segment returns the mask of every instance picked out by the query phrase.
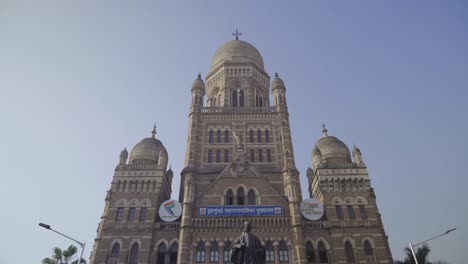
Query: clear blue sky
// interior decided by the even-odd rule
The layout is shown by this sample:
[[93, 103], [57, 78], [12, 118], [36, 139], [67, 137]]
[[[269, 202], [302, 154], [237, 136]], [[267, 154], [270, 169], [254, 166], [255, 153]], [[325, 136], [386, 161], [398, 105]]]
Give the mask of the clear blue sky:
[[28, 1], [3, 1], [0, 5], [0, 155], [2, 169], [0, 198], [3, 204], [0, 220], [0, 263], [37, 263], [50, 254], [53, 246], [66, 247], [70, 242], [37, 226], [37, 222], [45, 222], [70, 235], [86, 242], [88, 258], [119, 153], [124, 147], [130, 148], [144, 137], [149, 136], [153, 123], [158, 122], [158, 136], [168, 149], [170, 161], [176, 174], [173, 197], [178, 197], [178, 176], [183, 166], [187, 133], [191, 83], [199, 72], [205, 77], [215, 50], [230, 39], [236, 27], [243, 33], [242, 38], [256, 46], [263, 56], [267, 71], [272, 77], [277, 70], [286, 83], [296, 161], [301, 173], [303, 195], [307, 196], [305, 170], [311, 165], [310, 154], [315, 141], [321, 137], [321, 121], [326, 122], [330, 134], [338, 137], [350, 146], [358, 144], [368, 167], [394, 258], [401, 260], [405, 244], [423, 240], [453, 227], [459, 230], [431, 242], [431, 260], [444, 259], [451, 263], [466, 264], [468, 236], [467, 174], [463, 168], [468, 162], [468, 5], [466, 1], [205, 1]]

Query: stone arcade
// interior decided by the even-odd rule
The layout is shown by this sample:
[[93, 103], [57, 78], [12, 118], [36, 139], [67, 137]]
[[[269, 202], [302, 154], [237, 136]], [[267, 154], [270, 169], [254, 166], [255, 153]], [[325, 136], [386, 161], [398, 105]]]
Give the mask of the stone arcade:
[[192, 84], [187, 148], [185, 158], [185, 167], [181, 173], [180, 195], [179, 200], [182, 205], [182, 216], [174, 222], [164, 223], [158, 215], [159, 204], [169, 199], [172, 189], [173, 171], [167, 168], [169, 154], [153, 129], [152, 136], [136, 144], [129, 154], [125, 148], [120, 154], [120, 160], [105, 200], [105, 208], [99, 225], [91, 258], [91, 264], [116, 264], [229, 263], [231, 246], [242, 231], [245, 220], [249, 220], [265, 249], [266, 263], [393, 263], [391, 254], [374, 193], [360, 150], [355, 145], [351, 154], [347, 146], [323, 127], [323, 135], [312, 149], [312, 167], [306, 171], [310, 195], [322, 201], [326, 213], [319, 221], [309, 221], [302, 216], [299, 208], [303, 198], [300, 187], [299, 172], [296, 167], [290, 128], [285, 84], [277, 73], [270, 84], [270, 76], [265, 72], [262, 56], [256, 48], [247, 42], [236, 38], [219, 48], [212, 59], [210, 71], [203, 82], [200, 75]]

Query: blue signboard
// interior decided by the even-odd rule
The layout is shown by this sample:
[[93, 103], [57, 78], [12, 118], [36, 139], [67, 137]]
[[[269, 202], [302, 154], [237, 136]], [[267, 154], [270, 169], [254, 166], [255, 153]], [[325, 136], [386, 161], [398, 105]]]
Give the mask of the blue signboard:
[[206, 207], [199, 207], [198, 212], [200, 217], [222, 217], [243, 216], [283, 216], [283, 207], [279, 206], [217, 206], [210, 206]]

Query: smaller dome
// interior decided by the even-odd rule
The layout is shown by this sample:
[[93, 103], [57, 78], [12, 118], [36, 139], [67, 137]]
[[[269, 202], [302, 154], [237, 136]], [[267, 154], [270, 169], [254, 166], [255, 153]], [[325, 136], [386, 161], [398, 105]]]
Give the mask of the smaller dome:
[[194, 80], [192, 84], [192, 90], [195, 89], [200, 89], [204, 90], [205, 88], [205, 84], [201, 77], [201, 74], [198, 74], [197, 79]]
[[159, 158], [160, 155], [165, 154], [167, 158], [167, 151], [161, 141], [153, 137], [151, 138], [146, 138], [141, 141], [135, 145], [130, 154], [129, 163], [132, 164], [158, 164]]
[[129, 153], [128, 152], [126, 148], [125, 149], [121, 151], [120, 156], [120, 157], [125, 158], [127, 158]]
[[281, 88], [285, 89], [285, 85], [282, 79], [280, 78], [279, 77], [278, 73], [275, 73], [275, 77], [274, 80], [273, 80], [271, 85], [273, 90], [276, 88]]

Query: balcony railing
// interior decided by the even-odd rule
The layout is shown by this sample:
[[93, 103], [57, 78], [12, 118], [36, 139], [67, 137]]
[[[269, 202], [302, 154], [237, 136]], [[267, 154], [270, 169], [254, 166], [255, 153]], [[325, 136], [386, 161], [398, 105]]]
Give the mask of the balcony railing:
[[272, 113], [276, 112], [276, 107], [274, 106], [270, 106], [266, 107], [202, 107], [201, 111], [203, 112], [201, 113], [207, 113], [211, 114], [212, 113], [231, 114], [233, 113], [237, 114], [249, 113]]

